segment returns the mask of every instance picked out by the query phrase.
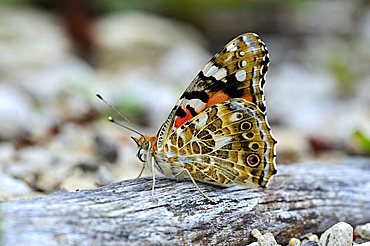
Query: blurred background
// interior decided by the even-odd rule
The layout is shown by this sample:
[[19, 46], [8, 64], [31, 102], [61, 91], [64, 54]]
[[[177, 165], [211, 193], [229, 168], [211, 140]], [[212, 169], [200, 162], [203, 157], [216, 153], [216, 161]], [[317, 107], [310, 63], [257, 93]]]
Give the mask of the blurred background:
[[0, 0], [0, 196], [0, 200], [42, 195], [61, 189], [74, 190], [91, 188], [138, 176], [142, 163], [136, 158], [137, 146], [130, 138], [131, 133], [108, 122], [107, 116], [119, 117], [94, 96], [97, 91], [101, 94], [146, 134], [155, 134], [186, 87], [212, 56], [229, 41], [238, 35], [247, 32], [257, 32], [270, 50], [271, 61], [265, 88], [269, 120], [278, 142], [278, 165], [302, 162], [335, 162], [342, 159], [369, 157], [370, 150], [370, 1], [324, 0], [320, 1], [298, 0], [279, 1], [275, 0], [234, 1], [228, 0], [181, 1], [155, 0], [150, 1], [98, 0]]

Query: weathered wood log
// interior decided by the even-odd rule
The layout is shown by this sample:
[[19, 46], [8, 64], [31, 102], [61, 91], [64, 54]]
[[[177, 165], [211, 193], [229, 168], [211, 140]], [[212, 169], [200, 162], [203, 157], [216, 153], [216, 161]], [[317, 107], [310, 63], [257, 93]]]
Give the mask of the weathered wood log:
[[279, 166], [279, 172], [266, 189], [248, 189], [236, 186], [221, 188], [199, 183], [200, 188], [218, 203], [212, 204], [201, 196], [190, 181], [178, 182], [158, 176], [154, 202], [151, 198], [151, 177], [124, 181], [96, 189], [74, 192], [61, 192], [37, 199], [6, 202], [0, 204], [0, 237], [5, 245], [144, 245], [149, 244], [162, 245], [209, 244], [228, 243], [232, 245], [243, 245], [254, 241], [250, 233], [255, 227], [262, 232], [271, 231], [280, 243], [286, 243], [289, 238], [309, 232], [320, 233], [338, 221], [345, 221], [353, 225], [370, 222], [370, 160], [355, 161], [351, 160], [340, 164], [314, 164]]

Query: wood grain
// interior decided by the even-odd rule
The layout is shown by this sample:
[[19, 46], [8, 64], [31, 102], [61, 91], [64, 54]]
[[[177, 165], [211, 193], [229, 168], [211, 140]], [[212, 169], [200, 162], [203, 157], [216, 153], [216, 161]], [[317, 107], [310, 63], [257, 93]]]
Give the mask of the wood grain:
[[279, 243], [285, 243], [291, 238], [310, 232], [320, 233], [340, 220], [355, 225], [370, 222], [370, 159], [350, 159], [339, 164], [299, 164], [278, 166], [278, 173], [266, 189], [248, 189], [236, 186], [221, 188], [199, 183], [202, 190], [218, 203], [212, 204], [202, 197], [190, 181], [177, 182], [158, 175], [154, 200], [151, 199], [151, 177], [132, 180], [128, 180], [102, 187], [98, 189], [73, 192], [60, 192], [37, 199], [6, 202], [0, 204], [0, 237], [4, 245], [101, 245], [181, 245], [188, 244], [213, 245], [223, 243], [234, 245], [244, 245], [254, 241], [250, 233], [255, 227], [262, 232], [272, 232]]

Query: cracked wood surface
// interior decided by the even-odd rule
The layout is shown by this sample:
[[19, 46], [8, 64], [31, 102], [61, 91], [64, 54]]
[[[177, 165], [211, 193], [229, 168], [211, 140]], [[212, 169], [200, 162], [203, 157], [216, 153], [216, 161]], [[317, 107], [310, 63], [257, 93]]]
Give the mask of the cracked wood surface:
[[151, 198], [151, 177], [119, 182], [93, 190], [73, 192], [60, 192], [37, 199], [6, 202], [0, 203], [0, 245], [62, 245], [142, 245], [151, 244], [160, 245], [211, 244], [228, 243], [232, 245], [243, 245], [254, 241], [250, 233], [255, 227], [262, 232], [272, 232], [279, 243], [285, 243], [291, 238], [310, 232], [320, 233], [340, 220], [355, 225], [370, 222], [370, 159], [361, 160], [351, 159], [338, 164], [307, 164], [279, 165], [277, 174], [266, 189], [248, 189], [236, 186], [221, 188], [199, 183], [200, 188], [216, 201], [216, 204], [211, 204], [196, 190], [190, 181], [177, 182], [163, 177], [157, 177], [156, 189], [153, 202]]

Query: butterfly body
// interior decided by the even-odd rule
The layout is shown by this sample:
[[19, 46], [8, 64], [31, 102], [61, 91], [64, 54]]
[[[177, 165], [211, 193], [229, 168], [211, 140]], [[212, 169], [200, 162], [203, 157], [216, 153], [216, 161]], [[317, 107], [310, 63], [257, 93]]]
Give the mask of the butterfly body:
[[246, 33], [237, 37], [230, 42], [206, 64], [182, 95], [156, 136], [143, 136], [138, 139], [134, 138], [139, 147], [138, 156], [153, 173], [154, 179], [154, 169], [171, 178], [181, 179], [187, 176], [191, 178], [198, 189], [195, 180], [220, 186], [227, 186], [231, 184], [243, 185], [253, 187], [265, 187], [272, 175], [276, 173], [275, 161], [276, 157], [275, 150], [276, 141], [272, 135], [266, 116], [265, 96], [263, 90], [269, 59], [267, 48], [255, 33]]

